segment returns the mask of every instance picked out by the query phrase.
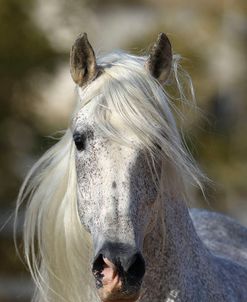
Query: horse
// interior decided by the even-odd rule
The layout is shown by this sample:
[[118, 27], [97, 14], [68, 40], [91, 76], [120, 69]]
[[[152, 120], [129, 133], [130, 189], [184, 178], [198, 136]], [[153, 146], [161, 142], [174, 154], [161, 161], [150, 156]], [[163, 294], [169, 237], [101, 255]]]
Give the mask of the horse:
[[[19, 192], [16, 214], [22, 205], [26, 204], [25, 221], [23, 227], [24, 253], [26, 262], [36, 286], [33, 301], [40, 302], [93, 302], [97, 301], [112, 302], [204, 302], [247, 301], [247, 229], [225, 215], [205, 210], [189, 209], [187, 205], [190, 197], [188, 187], [192, 185], [204, 190], [204, 183], [208, 180], [187, 149], [177, 125], [175, 105], [167, 90], [173, 78], [183, 103], [190, 102], [185, 97], [185, 88], [179, 77], [179, 56], [174, 54], [169, 38], [161, 32], [147, 56], [137, 56], [118, 51], [97, 58], [85, 32], [77, 38], [72, 47], [70, 55], [70, 71], [77, 88], [78, 100], [68, 128], [59, 141], [46, 152], [30, 170]], [[193, 87], [190, 78], [186, 76], [192, 97]]]

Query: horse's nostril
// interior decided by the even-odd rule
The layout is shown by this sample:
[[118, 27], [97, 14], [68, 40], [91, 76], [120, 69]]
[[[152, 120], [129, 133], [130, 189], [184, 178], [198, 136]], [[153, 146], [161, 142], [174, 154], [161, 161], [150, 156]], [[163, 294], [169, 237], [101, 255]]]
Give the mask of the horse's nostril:
[[137, 253], [132, 256], [131, 263], [127, 271], [127, 274], [132, 278], [136, 280], [134, 281], [138, 281], [142, 279], [145, 273], [145, 262], [141, 254], [142, 253]]
[[95, 258], [93, 262], [92, 269], [93, 275], [95, 276], [96, 280], [100, 282], [105, 281], [113, 280], [117, 275], [121, 280], [127, 284], [134, 286], [140, 285], [143, 277], [145, 273], [145, 262], [141, 253], [134, 251], [130, 249], [123, 249], [123, 246], [118, 245], [110, 246], [112, 248], [109, 248], [109, 244], [106, 248], [102, 248]]
[[101, 272], [104, 268], [105, 264], [103, 257], [102, 253], [101, 255], [100, 253], [95, 259], [93, 263], [92, 270], [94, 275], [96, 275], [96, 274]]

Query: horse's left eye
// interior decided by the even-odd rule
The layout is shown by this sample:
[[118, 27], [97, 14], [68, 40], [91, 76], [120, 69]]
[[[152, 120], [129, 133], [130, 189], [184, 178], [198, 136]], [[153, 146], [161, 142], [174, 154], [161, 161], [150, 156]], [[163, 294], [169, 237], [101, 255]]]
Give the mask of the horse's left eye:
[[86, 144], [86, 135], [79, 132], [75, 132], [73, 135], [73, 137], [77, 150], [79, 150], [80, 151], [85, 150]]

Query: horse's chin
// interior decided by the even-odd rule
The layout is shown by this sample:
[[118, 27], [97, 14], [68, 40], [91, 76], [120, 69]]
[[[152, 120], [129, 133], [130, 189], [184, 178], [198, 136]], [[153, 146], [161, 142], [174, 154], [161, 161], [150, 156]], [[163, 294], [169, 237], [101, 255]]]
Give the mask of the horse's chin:
[[104, 284], [99, 290], [98, 288], [98, 293], [101, 301], [104, 302], [134, 302], [138, 300], [140, 293], [139, 291], [138, 291], [134, 293], [126, 293], [126, 291], [122, 292], [122, 282], [116, 277], [114, 281], [116, 282], [110, 282], [106, 284]]
[[104, 302], [134, 302], [138, 300], [140, 294], [138, 293], [133, 294], [129, 295], [123, 294], [121, 292], [115, 293], [110, 293], [103, 290], [105, 289], [100, 289], [99, 292], [99, 296], [101, 301]]

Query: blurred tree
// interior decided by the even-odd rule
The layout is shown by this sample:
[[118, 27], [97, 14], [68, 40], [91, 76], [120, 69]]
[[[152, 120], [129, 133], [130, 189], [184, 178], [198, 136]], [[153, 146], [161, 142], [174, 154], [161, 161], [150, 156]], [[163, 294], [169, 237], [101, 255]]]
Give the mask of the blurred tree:
[[30, 150], [30, 138], [37, 138], [37, 134], [28, 116], [29, 103], [30, 99], [28, 96], [31, 93], [32, 81], [31, 75], [37, 71], [43, 71], [52, 72], [57, 63], [57, 59], [61, 57], [49, 44], [43, 33], [37, 28], [30, 15], [34, 2], [33, 0], [0, 0], [0, 41], [0, 100], [1, 104], [0, 121], [0, 161], [1, 165], [0, 176], [0, 181], [1, 185], [0, 192], [0, 199], [1, 203], [8, 203], [16, 198], [17, 187], [20, 185], [20, 174], [16, 165], [16, 159], [20, 157], [22, 153]]
[[[42, 136], [30, 117], [30, 112], [31, 102], [35, 101], [33, 94], [32, 87], [33, 75], [41, 72], [52, 73], [55, 71], [57, 65], [64, 57], [64, 55], [51, 47], [46, 37], [37, 27], [31, 16], [31, 14], [35, 0], [0, 0], [0, 100], [1, 104], [0, 119], [0, 163], [1, 167], [0, 172], [0, 208], [1, 214], [0, 229], [9, 215], [4, 215], [10, 213], [13, 209], [19, 187], [23, 178], [23, 174], [31, 164], [30, 160], [41, 144]], [[23, 276], [24, 268], [16, 255], [13, 243], [12, 234], [4, 235], [5, 229], [0, 232], [0, 279], [7, 276]], [[0, 293], [0, 301], [10, 301], [5, 297], [1, 297]], [[20, 297], [17, 301], [21, 301]]]

